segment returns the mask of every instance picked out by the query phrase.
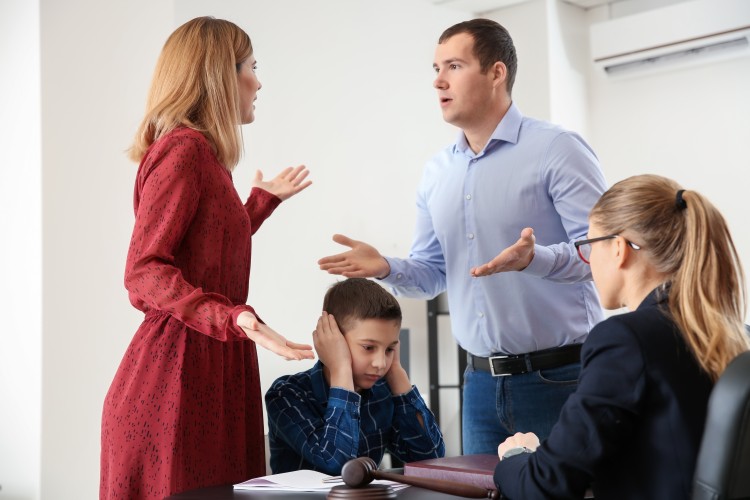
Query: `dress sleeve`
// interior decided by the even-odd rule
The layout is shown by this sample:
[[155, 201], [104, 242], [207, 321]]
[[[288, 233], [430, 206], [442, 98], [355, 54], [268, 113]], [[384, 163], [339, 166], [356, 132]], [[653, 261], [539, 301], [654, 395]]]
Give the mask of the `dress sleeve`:
[[[445, 453], [445, 446], [442, 434], [431, 411], [427, 407], [416, 386], [412, 386], [412, 390], [402, 395], [394, 396], [393, 436], [388, 448], [393, 454], [403, 462], [409, 462], [443, 457]], [[424, 427], [420, 423], [417, 416], [421, 415]]]
[[554, 426], [548, 439], [542, 442], [535, 453], [518, 455], [501, 461], [495, 468], [494, 480], [506, 499], [537, 498], [582, 498], [586, 489], [591, 484], [596, 468], [610, 457], [615, 456], [630, 440], [640, 414], [645, 386], [644, 358], [637, 340], [624, 323], [613, 317], [595, 326], [584, 345], [582, 353], [582, 371], [577, 391], [569, 397], [563, 408], [558, 423]]
[[253, 187], [245, 205], [246, 210], [251, 220], [252, 235], [254, 234], [263, 222], [272, 214], [276, 207], [281, 203], [281, 199], [274, 195], [260, 188]]
[[244, 305], [235, 306], [227, 297], [216, 293], [209, 293], [188, 283], [175, 263], [175, 252], [182, 242], [198, 207], [202, 177], [201, 163], [204, 153], [196, 141], [187, 139], [170, 139], [172, 143], [167, 145], [149, 168], [143, 168], [139, 171], [136, 188], [136, 219], [128, 253], [125, 275], [125, 285], [133, 305], [143, 311], [154, 310], [165, 311], [194, 330], [222, 341], [247, 340], [247, 336], [236, 323], [237, 317], [243, 311], [255, 312], [250, 306]]
[[277, 435], [287, 446], [320, 471], [332, 475], [339, 475], [344, 464], [357, 456], [359, 444], [361, 395], [335, 386], [330, 388], [328, 404], [322, 417], [307, 392], [289, 383], [280, 383], [273, 386], [267, 393], [265, 398], [270, 427], [274, 427]]

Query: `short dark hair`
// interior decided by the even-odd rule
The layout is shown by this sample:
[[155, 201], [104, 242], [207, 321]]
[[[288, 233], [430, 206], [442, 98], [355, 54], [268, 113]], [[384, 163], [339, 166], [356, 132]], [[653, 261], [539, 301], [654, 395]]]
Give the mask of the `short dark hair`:
[[507, 69], [506, 89], [510, 96], [517, 71], [517, 58], [514, 43], [508, 31], [497, 22], [487, 19], [478, 18], [462, 22], [454, 25], [445, 30], [440, 37], [438, 43], [441, 44], [457, 34], [464, 33], [471, 35], [474, 40], [473, 54], [479, 59], [481, 71], [485, 73], [498, 61], [503, 62]]
[[377, 319], [392, 320], [400, 324], [402, 317], [401, 308], [395, 297], [381, 286], [370, 280], [363, 278], [351, 278], [335, 283], [328, 290], [324, 299], [323, 310], [333, 315], [343, 334], [353, 326], [353, 322], [358, 320]]

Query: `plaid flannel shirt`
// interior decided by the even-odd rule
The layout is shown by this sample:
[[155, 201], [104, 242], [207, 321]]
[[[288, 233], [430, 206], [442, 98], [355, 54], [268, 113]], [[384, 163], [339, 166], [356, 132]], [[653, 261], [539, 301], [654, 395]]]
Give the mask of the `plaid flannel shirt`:
[[[379, 464], [386, 450], [404, 462], [444, 457], [445, 447], [441, 432], [432, 413], [427, 407], [415, 386], [406, 394], [394, 396], [385, 380], [381, 379], [370, 390], [364, 390], [361, 394], [336, 387], [329, 388], [323, 374], [323, 365], [319, 360], [312, 369], [296, 374], [284, 376], [276, 380], [265, 395], [268, 418], [271, 468], [274, 474], [302, 469], [311, 469], [334, 475], [340, 474], [342, 466], [350, 459], [367, 456]], [[424, 427], [418, 422], [417, 413], [422, 416]]]

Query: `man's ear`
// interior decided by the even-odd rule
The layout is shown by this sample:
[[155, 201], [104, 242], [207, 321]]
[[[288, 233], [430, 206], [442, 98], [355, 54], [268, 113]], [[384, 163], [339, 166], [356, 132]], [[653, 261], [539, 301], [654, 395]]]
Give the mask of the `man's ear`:
[[495, 85], [505, 85], [507, 78], [507, 74], [508, 74], [506, 65], [500, 61], [496, 61], [493, 65], [490, 70], [492, 74], [493, 80]]

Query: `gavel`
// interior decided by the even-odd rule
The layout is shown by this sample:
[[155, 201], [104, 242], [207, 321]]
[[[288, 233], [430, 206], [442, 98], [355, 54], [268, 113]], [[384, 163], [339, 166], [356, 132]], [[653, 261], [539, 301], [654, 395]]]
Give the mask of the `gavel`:
[[344, 483], [350, 487], [355, 488], [363, 487], [376, 479], [389, 480], [453, 495], [471, 498], [487, 498], [495, 500], [499, 498], [498, 490], [487, 489], [472, 485], [445, 480], [408, 476], [378, 470], [376, 462], [368, 457], [361, 457], [350, 460], [344, 464], [341, 474]]

